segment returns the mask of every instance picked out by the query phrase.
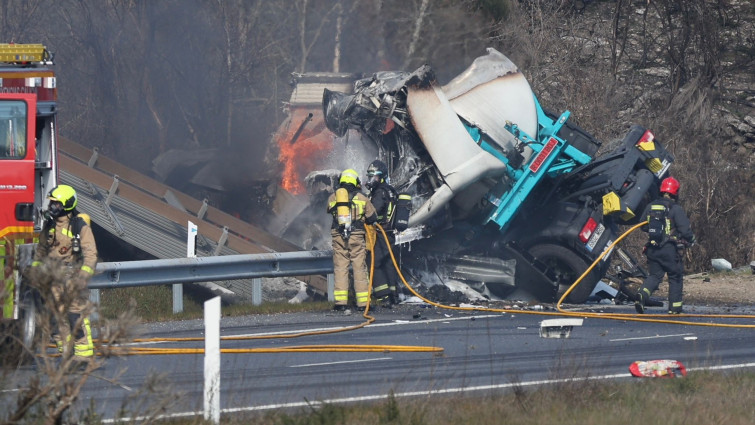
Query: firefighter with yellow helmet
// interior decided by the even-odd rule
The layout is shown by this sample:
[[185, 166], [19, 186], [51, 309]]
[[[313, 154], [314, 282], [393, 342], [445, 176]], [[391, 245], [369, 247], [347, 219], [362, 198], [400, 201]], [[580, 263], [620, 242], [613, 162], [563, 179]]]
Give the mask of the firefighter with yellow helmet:
[[333, 254], [335, 289], [334, 294], [335, 304], [334, 311], [346, 311], [348, 304], [349, 280], [349, 264], [352, 264], [357, 310], [364, 311], [370, 297], [366, 253], [365, 224], [374, 224], [377, 220], [377, 216], [374, 206], [370, 201], [361, 191], [361, 184], [358, 173], [352, 169], [346, 169], [341, 173], [337, 190], [329, 196], [327, 212], [333, 216], [331, 231]]
[[94, 237], [86, 215], [78, 213], [76, 191], [69, 185], [59, 185], [52, 189], [48, 195], [49, 203], [45, 215], [46, 221], [41, 233], [32, 264], [32, 268], [40, 266], [44, 262], [52, 261], [62, 264], [66, 270], [64, 282], [54, 282], [51, 289], [53, 302], [61, 320], [57, 320], [57, 328], [54, 337], [59, 350], [66, 359], [71, 356], [78, 361], [86, 361], [94, 357], [94, 351], [89, 314], [87, 283], [94, 273], [98, 255]]

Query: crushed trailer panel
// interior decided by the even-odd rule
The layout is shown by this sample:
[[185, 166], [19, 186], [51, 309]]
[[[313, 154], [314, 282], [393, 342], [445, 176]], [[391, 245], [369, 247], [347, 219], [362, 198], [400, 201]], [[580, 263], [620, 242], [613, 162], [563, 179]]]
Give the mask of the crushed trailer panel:
[[[350, 129], [375, 145], [379, 158], [389, 166], [391, 183], [400, 191], [410, 192], [415, 206], [410, 220], [413, 255], [406, 255], [408, 267], [423, 267], [429, 256], [454, 263], [466, 257], [517, 260], [515, 287], [545, 301], [555, 300], [560, 290], [571, 284], [618, 236], [619, 226], [638, 221], [637, 212], [658, 196], [659, 181], [666, 176], [673, 159], [648, 129], [632, 126], [617, 149], [596, 157], [602, 143], [570, 120], [569, 110], [557, 115], [544, 109], [517, 67], [502, 54], [490, 48], [487, 53], [451, 82], [441, 87], [428, 65], [413, 72], [381, 72], [355, 82], [353, 94], [324, 91], [323, 108], [327, 127], [338, 136], [347, 136]], [[570, 295], [568, 302], [583, 302], [608, 269], [608, 257]], [[491, 285], [491, 292], [504, 297], [514, 292], [507, 285]], [[489, 269], [476, 274], [480, 282], [489, 279]], [[471, 280], [475, 268], [468, 268], [463, 275]]]

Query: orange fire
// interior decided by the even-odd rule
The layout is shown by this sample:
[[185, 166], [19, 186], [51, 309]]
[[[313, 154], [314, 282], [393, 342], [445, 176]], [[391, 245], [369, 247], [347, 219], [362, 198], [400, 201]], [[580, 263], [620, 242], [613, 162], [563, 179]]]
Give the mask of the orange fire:
[[315, 114], [315, 119], [307, 125], [295, 141], [291, 143], [292, 139], [304, 118], [296, 120], [296, 116], [292, 117], [290, 128], [276, 137], [279, 148], [279, 161], [283, 166], [282, 187], [293, 194], [306, 194], [304, 179], [310, 172], [321, 168], [323, 161], [331, 152], [333, 145], [333, 135], [325, 129], [320, 118], [319, 123]]

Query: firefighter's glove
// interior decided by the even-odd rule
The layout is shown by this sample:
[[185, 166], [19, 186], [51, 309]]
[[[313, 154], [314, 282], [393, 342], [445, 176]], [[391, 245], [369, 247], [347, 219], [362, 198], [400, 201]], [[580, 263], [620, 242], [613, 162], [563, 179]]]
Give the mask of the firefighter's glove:
[[87, 288], [87, 283], [90, 276], [89, 274], [83, 271], [79, 271], [72, 279], [73, 287], [77, 290], [83, 290]]

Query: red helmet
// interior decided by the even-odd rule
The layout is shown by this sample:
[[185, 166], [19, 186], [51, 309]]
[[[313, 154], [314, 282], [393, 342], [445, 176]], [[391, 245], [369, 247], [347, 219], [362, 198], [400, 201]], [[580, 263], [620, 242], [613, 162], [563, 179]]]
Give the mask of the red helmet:
[[674, 197], [678, 196], [679, 186], [680, 188], [680, 183], [674, 177], [668, 177], [662, 181], [660, 191], [662, 193], [668, 193]]

